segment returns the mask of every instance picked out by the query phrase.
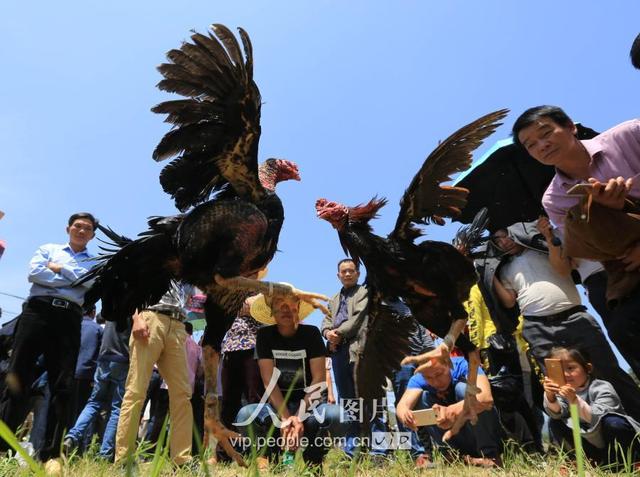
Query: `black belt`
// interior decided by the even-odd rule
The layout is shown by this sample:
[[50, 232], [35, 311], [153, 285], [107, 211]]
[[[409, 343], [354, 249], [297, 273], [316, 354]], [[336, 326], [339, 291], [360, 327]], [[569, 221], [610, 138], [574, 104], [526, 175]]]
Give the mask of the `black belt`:
[[74, 312], [81, 315], [83, 314], [81, 306], [76, 303], [66, 299], [56, 297], [39, 296], [28, 299], [31, 304], [32, 302], [46, 304], [50, 306], [55, 308], [66, 309]]
[[574, 314], [586, 311], [586, 307], [579, 305], [570, 308], [561, 312], [554, 314], [542, 316], [529, 316], [525, 315], [523, 318], [532, 320], [553, 321], [562, 320], [567, 318]]
[[164, 315], [172, 319], [182, 322], [183, 322], [187, 319], [183, 313], [176, 311], [163, 310], [159, 310], [148, 308], [147, 308], [142, 311], [149, 311], [160, 314]]

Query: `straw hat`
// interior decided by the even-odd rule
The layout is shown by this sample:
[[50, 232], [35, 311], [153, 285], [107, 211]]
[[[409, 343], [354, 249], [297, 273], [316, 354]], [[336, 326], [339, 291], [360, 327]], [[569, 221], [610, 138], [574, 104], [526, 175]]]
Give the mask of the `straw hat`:
[[[271, 302], [273, 298], [266, 299], [263, 294], [258, 294], [250, 306], [250, 315], [256, 320], [264, 324], [271, 325], [277, 324], [272, 315]], [[314, 311], [314, 307], [308, 303], [300, 300], [298, 315], [298, 321], [302, 321]], [[282, 281], [282, 284], [287, 285], [293, 288], [293, 285]]]
[[260, 280], [264, 279], [267, 276], [268, 272], [268, 267], [265, 266], [264, 268], [258, 271], [257, 279]]

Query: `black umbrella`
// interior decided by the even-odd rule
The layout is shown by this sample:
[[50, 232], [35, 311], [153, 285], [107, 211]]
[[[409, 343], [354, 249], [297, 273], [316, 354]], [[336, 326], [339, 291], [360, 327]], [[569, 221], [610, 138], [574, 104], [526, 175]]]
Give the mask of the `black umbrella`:
[[[456, 179], [455, 185], [469, 189], [467, 203], [460, 216], [454, 220], [464, 223], [471, 223], [476, 215], [484, 206], [489, 209], [489, 220], [488, 229], [492, 232], [520, 221], [527, 222], [534, 220], [544, 212], [541, 203], [541, 198], [555, 173], [553, 166], [546, 166], [533, 159], [523, 148], [518, 146], [509, 138], [497, 142], [492, 148], [473, 164], [471, 168]], [[578, 139], [591, 139], [599, 133], [577, 123]]]
[[634, 67], [640, 69], [640, 33], [635, 39], [632, 45], [632, 47], [630, 51], [630, 55], [632, 63]]

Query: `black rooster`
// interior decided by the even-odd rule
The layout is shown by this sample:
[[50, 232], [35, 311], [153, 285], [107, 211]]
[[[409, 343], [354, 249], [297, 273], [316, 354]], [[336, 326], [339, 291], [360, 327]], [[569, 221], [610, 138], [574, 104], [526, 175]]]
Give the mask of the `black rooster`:
[[[398, 344], [384, 354], [373, 344], [366, 345], [362, 361], [358, 366], [356, 377], [359, 395], [366, 400], [379, 397], [384, 378], [381, 374], [397, 368], [406, 350], [404, 336], [407, 329], [399, 315], [386, 305], [401, 299], [420, 323], [438, 335], [445, 338], [445, 343], [435, 352], [406, 360], [428, 366], [431, 357], [447, 356], [454, 343], [468, 354], [476, 349], [465, 335], [461, 335], [467, 316], [463, 304], [477, 278], [473, 263], [448, 243], [427, 240], [417, 244], [413, 242], [423, 234], [413, 224], [444, 223], [443, 217], [456, 216], [466, 203], [467, 189], [439, 185], [451, 179], [450, 175], [470, 168], [473, 151], [500, 125], [498, 121], [506, 116], [508, 110], [500, 110], [482, 117], [459, 130], [438, 146], [425, 161], [401, 199], [399, 215], [394, 230], [385, 238], [375, 235], [369, 223], [386, 203], [385, 199], [373, 199], [365, 205], [350, 207], [323, 199], [316, 201], [316, 210], [319, 218], [329, 221], [337, 229], [341, 246], [354, 260], [363, 262], [367, 270], [367, 283], [371, 290], [372, 306], [376, 316], [371, 316], [367, 331], [367, 342], [383, 344], [385, 340]], [[474, 391], [477, 367], [470, 363], [469, 390]], [[466, 407], [465, 418], [476, 419], [471, 401]], [[454, 434], [465, 421], [461, 420], [451, 429]]]
[[[102, 298], [104, 318], [112, 320], [124, 320], [138, 310], [157, 302], [168, 289], [171, 280], [180, 280], [196, 286], [207, 293], [207, 328], [204, 345], [206, 390], [205, 419], [207, 430], [204, 440], [214, 447], [217, 442], [239, 463], [243, 463], [241, 456], [233, 450], [228, 439], [233, 434], [220, 424], [216, 388], [216, 377], [222, 338], [249, 293], [269, 292], [269, 285], [254, 278], [273, 259], [284, 218], [283, 206], [274, 189], [278, 182], [291, 179], [299, 180], [298, 168], [293, 162], [270, 158], [258, 168], [258, 143], [260, 135], [260, 93], [253, 79], [252, 47], [248, 35], [241, 28], [242, 49], [232, 32], [223, 25], [212, 25], [209, 35], [194, 33], [189, 42], [167, 53], [169, 61], [157, 68], [165, 78], [157, 85], [161, 90], [181, 94], [188, 99], [167, 101], [155, 106], [151, 111], [167, 114], [166, 120], [174, 126], [161, 140], [152, 156], [158, 161], [177, 155], [161, 172], [160, 180], [164, 190], [172, 195], [178, 208], [186, 214], [152, 218], [149, 222], [150, 229], [133, 242], [112, 233], [111, 238], [120, 249], [107, 256], [82, 280], [97, 279], [87, 296], [89, 302]], [[293, 293], [317, 307], [325, 308], [314, 299], [327, 297], [300, 291], [280, 284], [271, 284], [272, 293]]]

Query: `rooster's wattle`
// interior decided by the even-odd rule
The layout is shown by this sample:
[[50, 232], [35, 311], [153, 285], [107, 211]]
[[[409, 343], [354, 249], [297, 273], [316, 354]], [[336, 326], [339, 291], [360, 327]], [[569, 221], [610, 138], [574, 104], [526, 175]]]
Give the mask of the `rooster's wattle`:
[[[298, 167], [292, 162], [280, 159], [269, 159], [258, 167], [261, 97], [253, 78], [252, 46], [248, 36], [241, 28], [242, 48], [231, 31], [222, 25], [212, 25], [209, 35], [193, 33], [190, 41], [167, 53], [168, 62], [157, 67], [164, 78], [157, 86], [162, 90], [180, 94], [188, 98], [163, 102], [151, 110], [168, 115], [166, 121], [174, 126], [162, 139], [152, 155], [158, 161], [178, 155], [161, 173], [160, 179], [163, 189], [175, 199], [176, 206], [185, 213], [176, 216], [151, 218], [149, 230], [133, 241], [112, 233], [111, 237], [117, 248], [101, 258], [101, 262], [84, 279], [97, 278], [87, 297], [88, 302], [102, 299], [104, 318], [112, 320], [128, 319], [135, 311], [156, 303], [169, 287], [170, 280], [180, 280], [196, 286], [207, 293], [207, 327], [204, 345], [206, 392], [205, 423], [208, 430], [204, 440], [214, 447], [217, 442], [239, 463], [243, 463], [242, 458], [229, 443], [230, 432], [220, 424], [216, 380], [220, 346], [223, 337], [246, 297], [256, 292], [270, 292], [269, 284], [252, 278], [270, 262], [275, 254], [284, 216], [283, 206], [274, 189], [278, 182], [291, 179], [299, 180]], [[324, 308], [315, 300], [324, 296], [304, 292], [279, 284], [272, 284], [272, 293], [292, 293], [317, 307]]]
[[[388, 305], [400, 300], [408, 306], [416, 320], [436, 334], [444, 338], [446, 343], [434, 352], [406, 360], [428, 366], [430, 358], [448, 354], [454, 343], [468, 354], [476, 349], [465, 335], [461, 335], [467, 316], [463, 304], [477, 278], [473, 263], [450, 244], [427, 240], [414, 243], [423, 233], [413, 224], [444, 223], [443, 217], [454, 217], [465, 206], [468, 191], [461, 188], [441, 185], [455, 173], [469, 169], [473, 151], [501, 124], [497, 122], [506, 116], [508, 110], [500, 110], [482, 117], [459, 130], [442, 143], [429, 155], [405, 192], [400, 204], [400, 210], [394, 230], [385, 238], [374, 234], [369, 222], [385, 204], [387, 200], [375, 198], [363, 205], [350, 207], [323, 199], [316, 201], [316, 211], [319, 218], [329, 221], [337, 231], [342, 248], [355, 260], [363, 262], [367, 272], [367, 283], [370, 288], [370, 315], [363, 357], [357, 367], [356, 380], [359, 396], [368, 401], [381, 396], [385, 379], [391, 371], [398, 368], [407, 351], [406, 341], [408, 326], [402, 326], [402, 315], [394, 312]], [[474, 386], [477, 367], [471, 364], [470, 391]], [[462, 423], [458, 422], [453, 430], [454, 434]]]

